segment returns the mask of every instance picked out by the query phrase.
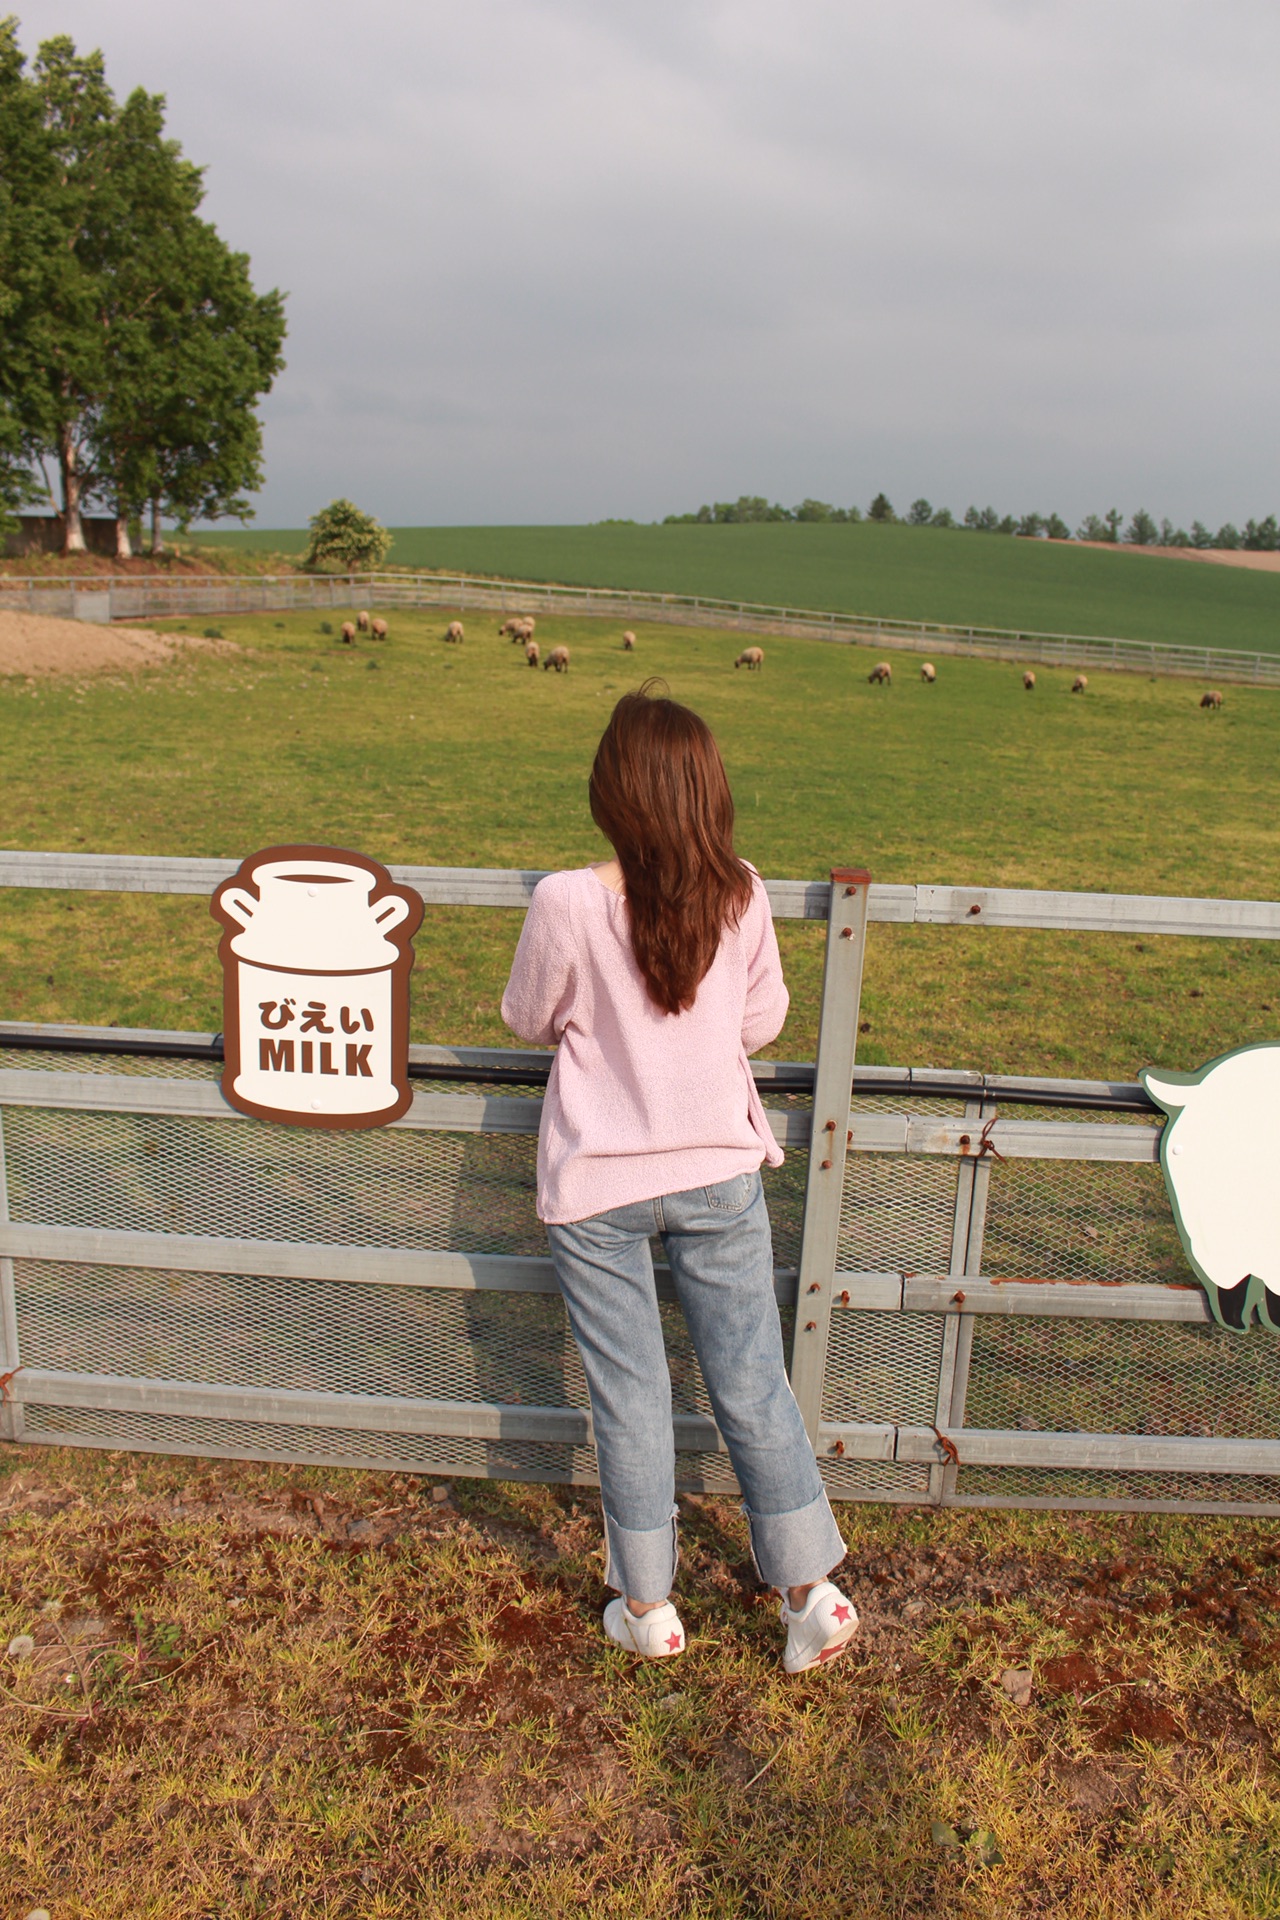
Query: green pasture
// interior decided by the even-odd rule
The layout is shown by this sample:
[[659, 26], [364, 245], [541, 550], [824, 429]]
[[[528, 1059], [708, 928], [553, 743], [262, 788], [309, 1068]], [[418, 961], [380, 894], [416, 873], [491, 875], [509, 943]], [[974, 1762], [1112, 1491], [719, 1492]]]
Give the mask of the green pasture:
[[[1270, 652], [1280, 649], [1280, 575], [1183, 559], [963, 532], [901, 526], [767, 523], [718, 526], [612, 526], [397, 528], [389, 559], [393, 565], [457, 570], [531, 580], [673, 592], [899, 618]], [[203, 536], [212, 544], [300, 554], [307, 542], [304, 532], [256, 531]]]
[[[761, 673], [734, 670], [738, 636], [641, 626], [636, 654], [623, 655], [615, 626], [581, 619], [540, 623], [539, 640], [572, 648], [566, 675], [530, 670], [490, 616], [469, 615], [463, 647], [442, 644], [446, 615], [396, 614], [387, 643], [340, 644], [340, 609], [325, 623], [314, 613], [217, 620], [237, 651], [183, 653], [177, 665], [143, 674], [0, 681], [3, 841], [9, 847], [239, 857], [267, 843], [312, 840], [352, 846], [394, 863], [551, 867], [603, 857], [584, 799], [589, 760], [615, 697], [650, 673], [706, 715], [720, 738], [735, 790], [741, 851], [772, 877], [818, 877], [834, 863], [862, 862], [881, 880], [1275, 898], [1280, 887], [1280, 815], [1275, 798], [1280, 702], [1274, 693], [1229, 689], [1221, 713], [1200, 711], [1198, 683], [1093, 673], [1086, 696], [1070, 696], [1068, 675], [1044, 669], [1029, 695], [1015, 666], [945, 659], [931, 688], [904, 656], [889, 690], [868, 685], [869, 652], [802, 640], [768, 641]], [[1274, 943], [881, 927], [872, 931], [860, 1046], [863, 1061], [1128, 1076], [1147, 1063], [1189, 1068], [1231, 1045], [1275, 1036], [1280, 1019], [1280, 951]], [[200, 899], [10, 890], [0, 922], [0, 1017], [209, 1030], [221, 1025], [215, 927]], [[506, 1044], [498, 1006], [520, 919], [509, 911], [430, 910], [417, 944], [413, 1033], [423, 1041]], [[776, 1057], [814, 1055], [823, 929], [787, 922], [779, 928], [794, 1002]]]

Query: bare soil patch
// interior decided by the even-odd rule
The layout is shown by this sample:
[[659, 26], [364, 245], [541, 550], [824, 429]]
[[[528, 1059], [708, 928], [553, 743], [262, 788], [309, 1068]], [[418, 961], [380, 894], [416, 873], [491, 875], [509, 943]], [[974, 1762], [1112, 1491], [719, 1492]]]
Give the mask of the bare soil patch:
[[239, 652], [234, 642], [161, 634], [152, 631], [4, 611], [0, 611], [0, 675], [59, 675], [111, 670], [131, 671], [167, 665], [186, 649]]
[[1280, 551], [1267, 551], [1219, 549], [1202, 549], [1158, 546], [1141, 546], [1120, 542], [1075, 541], [1070, 544], [1108, 552], [1118, 552], [1163, 558], [1172, 557], [1261, 571], [1280, 572]]

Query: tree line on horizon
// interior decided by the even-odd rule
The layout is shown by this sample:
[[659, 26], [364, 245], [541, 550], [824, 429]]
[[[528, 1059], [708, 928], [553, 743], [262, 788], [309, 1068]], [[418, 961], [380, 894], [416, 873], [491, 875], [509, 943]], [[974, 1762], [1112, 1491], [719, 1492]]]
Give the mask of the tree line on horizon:
[[101, 52], [79, 55], [68, 35], [47, 40], [28, 67], [17, 41], [18, 21], [0, 17], [0, 534], [13, 528], [18, 511], [45, 501], [62, 518], [64, 552], [85, 551], [82, 516], [93, 502], [115, 517], [117, 556], [131, 553], [130, 531], [150, 508], [152, 551], [160, 551], [162, 515], [186, 526], [197, 519], [252, 517], [246, 495], [262, 484], [262, 428], [255, 408], [283, 366], [284, 296], [254, 292], [247, 255], [232, 251], [200, 213], [204, 174], [164, 132], [165, 97], [136, 89], [120, 104], [107, 84]]
[[810, 498], [790, 509], [761, 496], [742, 496], [736, 501], [703, 505], [695, 512], [666, 515], [662, 524], [737, 524], [771, 522], [900, 524], [1000, 534], [1008, 536], [1177, 548], [1272, 551], [1280, 549], [1280, 530], [1275, 513], [1259, 521], [1248, 520], [1242, 532], [1229, 522], [1213, 533], [1197, 519], [1189, 532], [1164, 519], [1158, 524], [1144, 508], [1135, 512], [1126, 526], [1122, 512], [1113, 508], [1103, 515], [1089, 514], [1073, 534], [1065, 521], [1056, 513], [1000, 514], [992, 507], [969, 506], [960, 520], [946, 507], [935, 510], [927, 498], [916, 499], [904, 515], [897, 514], [886, 494], [880, 491], [865, 512], [857, 506], [843, 508]]

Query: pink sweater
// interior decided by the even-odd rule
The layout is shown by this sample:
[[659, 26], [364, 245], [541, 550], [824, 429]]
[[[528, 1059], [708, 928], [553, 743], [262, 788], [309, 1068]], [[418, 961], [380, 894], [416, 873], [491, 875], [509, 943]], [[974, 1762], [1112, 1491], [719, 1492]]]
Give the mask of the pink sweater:
[[673, 1017], [652, 1002], [631, 947], [626, 901], [587, 868], [549, 874], [535, 888], [500, 1009], [505, 1023], [526, 1043], [557, 1045], [544, 1104], [539, 1138], [537, 1213], [545, 1223], [572, 1222], [634, 1202], [717, 1182], [783, 1159], [763, 1111], [746, 1057], [779, 1033], [789, 1005], [768, 900], [758, 876], [742, 923], [725, 929], [717, 956], [698, 988], [693, 1007]]

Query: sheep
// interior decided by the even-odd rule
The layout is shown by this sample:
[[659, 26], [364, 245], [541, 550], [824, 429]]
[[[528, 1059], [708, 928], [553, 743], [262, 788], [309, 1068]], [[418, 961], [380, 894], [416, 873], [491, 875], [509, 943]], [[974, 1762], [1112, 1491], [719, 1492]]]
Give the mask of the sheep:
[[868, 683], [873, 684], [892, 685], [892, 672], [890, 663], [882, 661], [876, 664], [868, 675]]
[[540, 657], [540, 651], [538, 642], [531, 640], [526, 643], [525, 650], [525, 656], [527, 663], [531, 668], [535, 668], [539, 665]]
[[1199, 704], [1202, 709], [1220, 709], [1223, 703], [1223, 693], [1219, 690], [1205, 691], [1201, 698]]
[[1036, 676], [1033, 670], [1025, 670], [1022, 677], [1022, 683], [1025, 690], [1030, 691], [1034, 690], [1036, 683]]
[[342, 623], [341, 632], [341, 640], [343, 644], [349, 645], [354, 643], [356, 635], [356, 625], [350, 621]]
[[532, 616], [512, 615], [498, 629], [500, 637], [508, 634], [513, 643], [526, 642], [534, 636], [535, 622]]
[[1087, 676], [1083, 674], [1078, 674], [1074, 680], [1071, 689], [1072, 694], [1083, 694], [1087, 689], [1088, 683]]
[[357, 626], [360, 632], [364, 632], [368, 631], [370, 626], [370, 613], [366, 610], [361, 610], [357, 615]]
[[630, 651], [634, 649], [636, 642], [636, 637], [633, 631], [627, 630], [622, 633], [622, 649], [626, 651]]
[[558, 645], [552, 649], [543, 665], [543, 671], [553, 668], [558, 674], [563, 670], [567, 670], [570, 658], [570, 649], [564, 645]]
[[465, 636], [463, 623], [459, 620], [453, 620], [448, 625], [444, 637], [446, 643], [455, 644], [463, 643]]
[[936, 679], [936, 669], [932, 663], [926, 662], [921, 665], [921, 678], [924, 683], [929, 684], [935, 683]]
[[749, 671], [756, 670], [762, 667], [764, 655], [762, 647], [752, 646], [743, 650], [734, 662], [735, 669], [745, 666]]
[[388, 622], [382, 618], [374, 618], [371, 624], [371, 633], [374, 640], [386, 641], [388, 633]]

